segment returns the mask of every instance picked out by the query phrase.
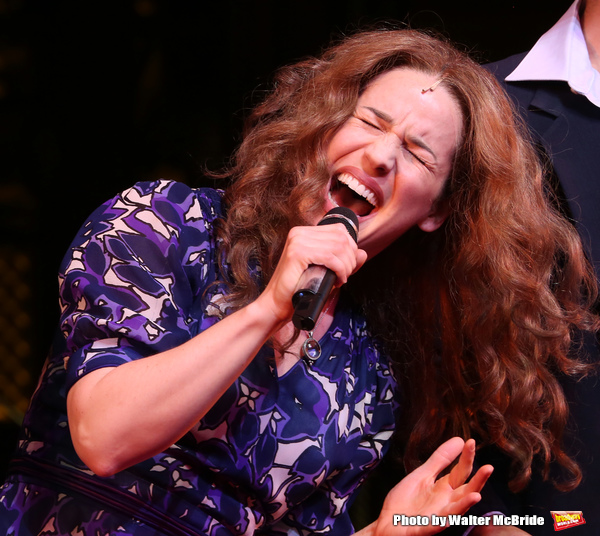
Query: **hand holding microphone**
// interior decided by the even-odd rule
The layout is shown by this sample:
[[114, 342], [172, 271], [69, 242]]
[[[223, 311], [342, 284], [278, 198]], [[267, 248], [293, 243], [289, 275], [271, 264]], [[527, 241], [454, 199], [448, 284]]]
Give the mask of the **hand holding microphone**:
[[[295, 327], [299, 329], [309, 331], [313, 329], [319, 317], [337, 278], [336, 274], [331, 270], [323, 266], [315, 265], [310, 265], [304, 272], [299, 281], [292, 299], [294, 310], [292, 321]], [[344, 207], [336, 207], [328, 212], [317, 225], [325, 225], [339, 223], [343, 224], [352, 238], [357, 242], [358, 234], [358, 218], [352, 210]]]

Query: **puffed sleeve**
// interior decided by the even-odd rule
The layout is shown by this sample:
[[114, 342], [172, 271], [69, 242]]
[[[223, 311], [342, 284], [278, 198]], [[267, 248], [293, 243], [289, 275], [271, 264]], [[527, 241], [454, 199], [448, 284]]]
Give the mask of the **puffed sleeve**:
[[220, 193], [210, 189], [193, 189], [181, 183], [169, 181], [155, 181], [138, 184], [99, 207], [79, 231], [62, 263], [59, 278], [61, 325], [66, 345], [67, 389], [80, 377], [98, 368], [114, 366], [163, 351], [183, 343], [216, 319], [202, 319], [202, 303], [204, 292], [215, 281], [217, 270], [213, 225], [221, 210]]

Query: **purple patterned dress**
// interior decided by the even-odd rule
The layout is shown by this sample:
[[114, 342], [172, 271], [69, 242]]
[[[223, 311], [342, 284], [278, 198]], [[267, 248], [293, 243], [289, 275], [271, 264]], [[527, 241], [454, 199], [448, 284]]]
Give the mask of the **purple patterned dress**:
[[97, 477], [78, 458], [71, 443], [65, 404], [66, 394], [77, 379], [95, 369], [115, 366], [154, 354], [180, 344], [219, 321], [214, 299], [226, 292], [218, 282], [217, 250], [212, 230], [213, 221], [222, 214], [220, 193], [209, 189], [193, 189], [172, 181], [142, 182], [101, 206], [79, 232], [62, 264], [60, 279], [61, 326], [24, 423], [21, 440], [6, 483], [0, 490], [0, 533], [10, 535], [192, 535], [311, 534], [346, 535], [354, 532], [347, 512], [353, 494], [368, 472], [381, 459], [393, 430], [397, 407], [394, 394], [396, 385], [385, 359], [366, 330], [364, 321], [350, 306], [346, 299], [341, 299], [328, 333], [320, 340], [324, 354], [311, 368], [301, 360], [280, 378], [272, 365], [272, 350], [265, 346], [206, 416], [178, 442], [161, 453], [111, 477]]

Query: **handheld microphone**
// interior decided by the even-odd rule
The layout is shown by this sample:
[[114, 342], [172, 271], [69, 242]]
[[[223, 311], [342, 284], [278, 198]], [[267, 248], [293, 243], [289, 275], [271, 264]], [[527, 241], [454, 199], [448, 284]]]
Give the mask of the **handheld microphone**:
[[[302, 275], [292, 299], [294, 310], [292, 321], [295, 327], [302, 330], [309, 331], [313, 329], [335, 283], [337, 276], [332, 270], [320, 265], [310, 265]], [[325, 225], [339, 223], [343, 223], [352, 238], [357, 242], [358, 234], [358, 218], [353, 211], [345, 207], [335, 207], [326, 214], [317, 225]]]

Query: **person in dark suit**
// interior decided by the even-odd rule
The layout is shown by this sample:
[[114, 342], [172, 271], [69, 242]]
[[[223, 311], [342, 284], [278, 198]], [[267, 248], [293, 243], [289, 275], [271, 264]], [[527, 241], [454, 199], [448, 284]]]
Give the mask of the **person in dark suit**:
[[[486, 66], [503, 84], [525, 119], [544, 156], [549, 160], [550, 183], [564, 212], [571, 218], [580, 233], [596, 272], [600, 277], [600, 0], [577, 0], [554, 26], [542, 36], [528, 53], [516, 55]], [[539, 474], [533, 476], [531, 484], [517, 496], [495, 483], [497, 492], [505, 497], [510, 513], [533, 514], [544, 515], [546, 522], [544, 526], [525, 528], [530, 534], [554, 534], [554, 527], [549, 512], [558, 510], [581, 511], [586, 523], [577, 529], [577, 534], [600, 534], [600, 380], [592, 374], [581, 382], [561, 381], [571, 408], [568, 430], [565, 440], [569, 451], [581, 465], [582, 477], [580, 485], [572, 491], [561, 492]], [[584, 340], [583, 346], [590, 360], [600, 361], [600, 348], [597, 340]]]

